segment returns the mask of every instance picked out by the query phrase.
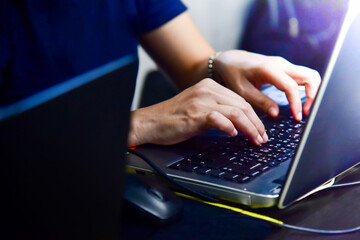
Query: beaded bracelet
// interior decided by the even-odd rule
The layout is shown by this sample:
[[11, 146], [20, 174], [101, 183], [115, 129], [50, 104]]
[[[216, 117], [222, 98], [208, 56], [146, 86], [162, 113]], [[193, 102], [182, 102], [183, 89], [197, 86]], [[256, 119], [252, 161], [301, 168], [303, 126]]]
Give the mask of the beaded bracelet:
[[210, 56], [208, 62], [208, 68], [209, 78], [213, 78], [214, 76], [214, 63], [217, 57], [219, 57], [221, 53], [221, 51], [217, 52], [213, 55]]

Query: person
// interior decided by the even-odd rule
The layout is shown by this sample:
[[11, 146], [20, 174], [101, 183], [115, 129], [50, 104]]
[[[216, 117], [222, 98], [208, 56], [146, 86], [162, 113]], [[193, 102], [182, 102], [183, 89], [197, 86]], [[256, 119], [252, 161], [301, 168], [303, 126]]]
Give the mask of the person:
[[[279, 114], [279, 108], [275, 102], [260, 92], [259, 88], [264, 84], [272, 84], [286, 93], [295, 120], [302, 120], [302, 113], [308, 114], [320, 83], [320, 75], [315, 71], [303, 66], [294, 65], [282, 58], [257, 54], [239, 50], [227, 50], [217, 54], [198, 31], [180, 0], [83, 0], [73, 1], [39, 0], [35, 1], [15, 0], [5, 0], [0, 2], [0, 103], [7, 103], [28, 95], [127, 54], [136, 54], [139, 42], [182, 92], [168, 100], [152, 106], [132, 111], [128, 145], [133, 146], [147, 143], [164, 144], [174, 144], [204, 132], [211, 128], [216, 128], [231, 136], [236, 136], [239, 131], [246, 135], [253, 143], [258, 145], [266, 142], [268, 138], [264, 126], [251, 106], [257, 107], [274, 118]], [[305, 85], [307, 98], [303, 108], [298, 91], [298, 85]], [[213, 55], [212, 75], [209, 79], [209, 59]]]

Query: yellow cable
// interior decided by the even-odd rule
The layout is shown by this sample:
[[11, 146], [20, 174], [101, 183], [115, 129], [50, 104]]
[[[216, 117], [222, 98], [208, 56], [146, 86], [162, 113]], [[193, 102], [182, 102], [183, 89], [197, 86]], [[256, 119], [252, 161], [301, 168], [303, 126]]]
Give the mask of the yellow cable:
[[263, 215], [256, 213], [248, 211], [235, 207], [230, 206], [223, 204], [205, 201], [195, 197], [188, 195], [182, 193], [176, 192], [176, 194], [182, 197], [194, 200], [207, 204], [221, 208], [227, 209], [232, 211], [236, 212], [255, 218], [282, 225], [284, 224], [282, 221]]

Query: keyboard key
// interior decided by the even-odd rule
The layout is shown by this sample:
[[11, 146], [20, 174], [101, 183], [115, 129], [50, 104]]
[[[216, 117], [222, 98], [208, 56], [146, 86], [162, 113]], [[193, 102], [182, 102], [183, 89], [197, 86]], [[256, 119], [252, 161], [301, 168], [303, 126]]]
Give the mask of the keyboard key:
[[261, 159], [256, 160], [261, 163], [266, 164], [272, 161], [272, 158], [271, 160], [265, 157]]
[[258, 168], [261, 166], [262, 166], [262, 164], [255, 161], [250, 164], [242, 165], [241, 165], [234, 169], [233, 172], [238, 174], [247, 175], [249, 172]]
[[278, 161], [276, 162], [283, 162], [289, 159], [289, 157], [285, 156], [281, 157], [280, 157], [274, 160]]
[[270, 169], [270, 167], [266, 165], [264, 166], [263, 166], [259, 169], [263, 172], [264, 172]]
[[178, 163], [173, 164], [169, 166], [169, 168], [176, 169], [180, 169], [181, 163], [178, 162]]
[[293, 133], [289, 135], [289, 138], [296, 139], [300, 137], [300, 134], [294, 133]]
[[224, 173], [225, 175], [225, 172], [218, 170], [211, 170], [210, 172], [210, 176], [220, 178]]
[[257, 163], [257, 164], [251, 167], [250, 166], [250, 170], [256, 169], [257, 168], [261, 166], [262, 164], [261, 163]]
[[276, 161], [273, 161], [269, 163], [269, 166], [274, 167], [280, 164]]
[[196, 173], [204, 175], [209, 173], [211, 170], [211, 169], [205, 167], [201, 167], [195, 170], [196, 172]]
[[223, 178], [226, 180], [234, 181], [238, 181], [237, 180], [239, 177], [239, 175], [237, 174], [227, 172], [223, 174]]
[[252, 178], [248, 176], [243, 176], [245, 177], [239, 177], [239, 180], [237, 180], [241, 183], [247, 182]]
[[273, 151], [273, 149], [272, 148], [264, 147], [265, 148], [261, 148], [259, 151], [262, 153], [269, 153]]
[[303, 128], [299, 128], [295, 130], [294, 133], [299, 134], [301, 134], [303, 132]]
[[286, 147], [282, 147], [280, 148], [279, 148], [276, 150], [277, 152], [285, 154], [291, 152], [291, 149], [285, 148]]
[[259, 171], [254, 171], [250, 173], [250, 174], [251, 177], [255, 177], [259, 175], [260, 175], [261, 172]]

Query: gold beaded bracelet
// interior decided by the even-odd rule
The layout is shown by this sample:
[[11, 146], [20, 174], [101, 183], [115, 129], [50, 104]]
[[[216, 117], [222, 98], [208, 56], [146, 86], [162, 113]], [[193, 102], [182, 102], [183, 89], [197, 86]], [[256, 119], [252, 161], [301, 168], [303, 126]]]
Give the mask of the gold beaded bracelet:
[[208, 73], [209, 78], [213, 78], [214, 76], [214, 63], [217, 57], [218, 58], [220, 56], [221, 52], [220, 50], [219, 52], [217, 52], [213, 55], [210, 56], [208, 62], [208, 71], [209, 75]]

